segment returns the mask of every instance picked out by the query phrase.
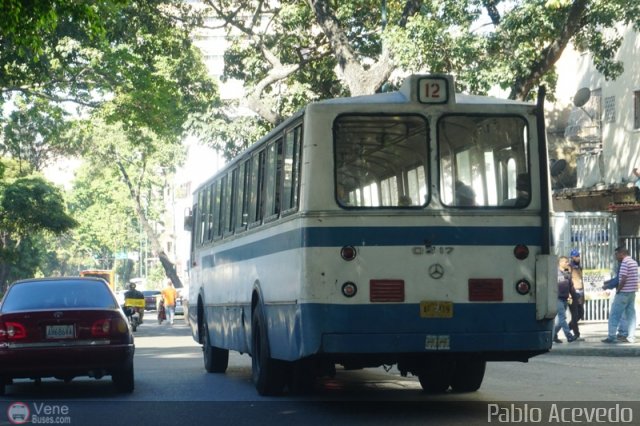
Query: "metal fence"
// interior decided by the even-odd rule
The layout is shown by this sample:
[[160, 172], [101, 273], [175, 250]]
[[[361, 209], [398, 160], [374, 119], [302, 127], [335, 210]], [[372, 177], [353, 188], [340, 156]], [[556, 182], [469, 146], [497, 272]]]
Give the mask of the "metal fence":
[[581, 261], [584, 269], [615, 269], [614, 250], [618, 244], [617, 220], [615, 214], [602, 212], [565, 212], [563, 213], [555, 213], [553, 217], [554, 239], [556, 254], [568, 256], [572, 249], [578, 249], [581, 254]]
[[554, 214], [553, 220], [555, 249], [558, 256], [569, 256], [571, 250], [576, 249], [580, 250], [582, 267], [585, 271], [584, 284], [588, 296], [585, 305], [585, 316], [583, 321], [608, 321], [610, 302], [606, 294], [600, 290], [605, 279], [609, 279], [617, 267], [614, 255], [614, 249], [619, 245], [616, 214], [604, 212], [565, 212]]
[[640, 237], [636, 236], [620, 236], [620, 245], [624, 246], [629, 250], [630, 256], [640, 263]]

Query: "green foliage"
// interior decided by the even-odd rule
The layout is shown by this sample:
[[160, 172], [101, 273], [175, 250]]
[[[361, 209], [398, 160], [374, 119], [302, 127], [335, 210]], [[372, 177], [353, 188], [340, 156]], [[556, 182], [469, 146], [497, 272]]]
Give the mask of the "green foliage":
[[[0, 140], [0, 148], [5, 155], [9, 155], [20, 163], [26, 163], [25, 168], [40, 171], [48, 164], [73, 150], [73, 141], [68, 138], [69, 124], [66, 120], [68, 113], [62, 108], [46, 99], [21, 95], [13, 97], [13, 109], [8, 115], [5, 122], [3, 136]], [[4, 120], [0, 116], [0, 123]]]
[[[353, 0], [348, 2], [323, 0], [269, 3], [257, 2], [229, 2], [222, 0], [206, 0], [218, 16], [225, 18], [229, 34], [239, 34], [225, 54], [225, 77], [243, 80], [247, 93], [259, 95], [260, 104], [251, 99], [244, 103], [262, 117], [268, 126], [276, 125], [282, 118], [311, 101], [345, 95], [354, 89], [349, 84], [373, 78], [367, 72], [380, 64], [380, 72], [388, 72], [390, 79], [374, 89], [397, 87], [400, 75], [410, 72], [442, 72], [455, 74], [459, 90], [483, 95], [496, 86], [509, 91], [510, 98], [529, 99], [538, 85], [545, 84], [552, 99], [556, 80], [555, 64], [569, 42], [592, 55], [595, 67], [609, 79], [616, 78], [623, 70], [623, 64], [615, 57], [621, 42], [620, 29], [629, 23], [640, 29], [640, 2], [633, 0], [424, 0], [413, 1], [391, 0]], [[221, 137], [213, 144], [229, 154], [236, 150], [226, 142], [233, 128], [232, 122], [225, 120], [210, 132]], [[383, 62], [385, 51], [391, 51], [392, 62], [386, 69]], [[274, 114], [278, 119], [273, 121], [264, 111]]]
[[38, 271], [47, 254], [41, 243], [47, 236], [60, 235], [78, 225], [74, 218], [68, 215], [61, 191], [38, 174], [27, 174], [20, 169], [15, 161], [5, 160], [2, 168], [3, 174], [0, 180], [0, 290], [4, 288], [8, 280], [33, 276]]
[[39, 176], [29, 176], [19, 178], [12, 182], [0, 186], [0, 230], [14, 234], [20, 237], [43, 231], [48, 231], [58, 235], [76, 226], [76, 221], [66, 214], [63, 198], [60, 190]]

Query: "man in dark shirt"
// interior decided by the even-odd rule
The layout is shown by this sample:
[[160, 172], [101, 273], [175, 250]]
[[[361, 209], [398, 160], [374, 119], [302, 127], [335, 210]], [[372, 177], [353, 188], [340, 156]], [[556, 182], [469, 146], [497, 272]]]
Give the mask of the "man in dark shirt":
[[[127, 310], [132, 308], [126, 308], [126, 299], [142, 299], [144, 302], [144, 294], [136, 289], [136, 284], [130, 281], [129, 289], [124, 293], [125, 303], [125, 313], [130, 314]], [[144, 308], [137, 308], [140, 318], [140, 322], [141, 324], [144, 314]]]
[[558, 338], [558, 332], [562, 329], [566, 337], [568, 342], [572, 342], [576, 340], [576, 338], [572, 333], [567, 322], [566, 314], [567, 302], [570, 293], [571, 283], [571, 275], [568, 258], [564, 256], [559, 258], [558, 279], [558, 290], [557, 313], [555, 321], [553, 342], [558, 343], [562, 343], [562, 340]]

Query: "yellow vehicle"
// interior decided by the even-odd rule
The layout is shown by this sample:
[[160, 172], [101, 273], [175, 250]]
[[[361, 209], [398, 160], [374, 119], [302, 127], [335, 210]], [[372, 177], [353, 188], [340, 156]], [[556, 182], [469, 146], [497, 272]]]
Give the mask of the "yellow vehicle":
[[115, 272], [112, 270], [84, 270], [80, 272], [80, 277], [92, 277], [101, 278], [105, 280], [109, 285], [114, 292], [115, 290]]

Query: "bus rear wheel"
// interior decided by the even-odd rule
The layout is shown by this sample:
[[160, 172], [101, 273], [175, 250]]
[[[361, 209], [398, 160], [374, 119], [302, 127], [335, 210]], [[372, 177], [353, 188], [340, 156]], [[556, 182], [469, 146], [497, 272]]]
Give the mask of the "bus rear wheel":
[[452, 361], [446, 360], [432, 360], [425, 366], [421, 370], [418, 375], [419, 381], [424, 391], [428, 393], [443, 393], [447, 391], [450, 385], [454, 365]]
[[486, 360], [470, 359], [465, 359], [457, 362], [452, 378], [451, 383], [452, 390], [456, 392], [476, 392], [480, 387], [484, 377], [486, 366]]
[[259, 394], [264, 396], [271, 395], [280, 395], [283, 391], [286, 384], [286, 370], [284, 362], [272, 359], [270, 355], [270, 350], [266, 325], [260, 303], [255, 308], [252, 315], [252, 379]]
[[203, 325], [203, 353], [205, 370], [210, 373], [224, 373], [228, 366], [229, 350], [224, 349], [213, 346], [210, 341], [210, 337], [206, 318]]

